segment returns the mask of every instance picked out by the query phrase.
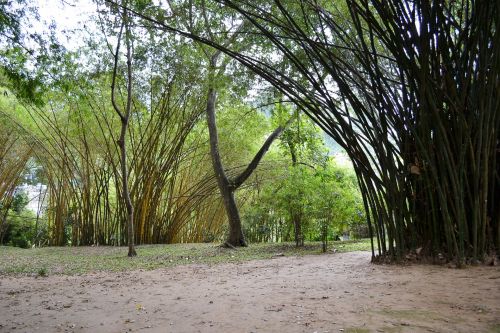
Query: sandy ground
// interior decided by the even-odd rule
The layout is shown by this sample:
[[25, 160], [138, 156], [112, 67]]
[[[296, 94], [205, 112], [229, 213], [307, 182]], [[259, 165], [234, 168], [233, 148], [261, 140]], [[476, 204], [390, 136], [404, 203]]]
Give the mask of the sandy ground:
[[369, 263], [370, 255], [366, 251], [318, 256], [288, 257], [234, 264], [223, 264], [214, 266], [191, 265], [159, 270], [118, 273], [98, 273], [79, 276], [50, 276], [46, 278], [16, 277], [0, 277], [0, 332], [252, 332], [500, 332], [500, 267], [473, 267], [458, 269], [426, 265], [400, 266], [373, 265]]

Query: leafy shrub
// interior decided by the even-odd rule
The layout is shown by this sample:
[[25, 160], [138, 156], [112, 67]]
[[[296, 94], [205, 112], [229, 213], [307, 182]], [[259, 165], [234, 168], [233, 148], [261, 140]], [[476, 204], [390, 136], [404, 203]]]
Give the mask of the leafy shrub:
[[8, 244], [14, 246], [23, 248], [27, 248], [31, 247], [31, 241], [33, 237], [33, 225], [31, 221], [22, 216], [15, 216], [8, 219], [9, 227], [7, 232], [7, 236]]
[[41, 267], [37, 272], [38, 276], [42, 277], [46, 277], [48, 274], [47, 268], [45, 267]]

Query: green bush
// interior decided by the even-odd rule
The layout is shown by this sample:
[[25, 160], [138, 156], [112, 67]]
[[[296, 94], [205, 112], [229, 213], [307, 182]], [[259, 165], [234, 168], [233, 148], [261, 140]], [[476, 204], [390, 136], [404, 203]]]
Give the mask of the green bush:
[[[355, 239], [368, 237], [368, 231], [361, 194], [358, 187], [356, 177], [351, 168], [336, 165], [335, 161], [331, 159], [321, 166], [312, 167], [301, 165], [292, 166], [276, 183], [270, 182], [261, 187], [260, 196], [255, 200], [250, 202], [244, 207], [242, 216], [246, 235], [250, 241], [257, 242], [270, 240], [290, 240], [288, 236], [293, 237], [294, 224], [293, 218], [298, 216], [301, 227], [302, 236], [311, 241], [336, 240], [339, 235], [349, 234]], [[278, 236], [271, 237], [271, 230], [278, 231]], [[283, 226], [276, 226], [282, 220]]]
[[28, 196], [26, 192], [18, 192], [11, 198], [11, 202], [7, 205], [0, 207], [7, 210], [7, 212], [2, 212], [6, 217], [5, 224], [6, 228], [3, 240], [6, 244], [13, 246], [24, 248], [28, 248], [31, 246], [34, 234], [34, 224], [35, 218], [34, 213], [26, 209], [26, 207], [29, 201]]
[[[31, 241], [33, 238], [33, 224], [31, 219], [28, 219], [23, 216], [13, 216], [8, 219], [8, 223], [9, 227], [7, 233], [7, 237], [8, 244], [14, 246], [23, 248], [27, 248], [31, 247]], [[23, 213], [27, 213], [25, 210]]]
[[37, 226], [36, 221], [36, 217], [34, 213], [28, 210], [24, 210], [18, 215], [11, 214], [6, 221], [8, 226], [5, 238], [5, 243], [15, 247], [28, 248], [33, 245], [40, 246], [47, 244], [48, 236], [48, 231], [47, 220], [40, 218]]

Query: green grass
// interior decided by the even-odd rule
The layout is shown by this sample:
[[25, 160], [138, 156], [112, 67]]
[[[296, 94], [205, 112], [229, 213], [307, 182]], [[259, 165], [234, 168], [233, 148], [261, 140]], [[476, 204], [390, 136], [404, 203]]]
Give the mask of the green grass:
[[[152, 245], [137, 246], [138, 257], [127, 258], [127, 247], [49, 247], [29, 249], [24, 249], [4, 246], [0, 247], [0, 274], [26, 275], [35, 275], [42, 276], [54, 274], [72, 275], [100, 271], [121, 271], [143, 269], [147, 270], [195, 263], [202, 264], [211, 264], [235, 262], [242, 262], [257, 259], [268, 259], [278, 254], [282, 254], [286, 256], [300, 256], [314, 254], [321, 254], [321, 243], [317, 242], [306, 243], [303, 248], [297, 248], [291, 243], [265, 243], [251, 244], [248, 248], [230, 249], [222, 248], [214, 244], [186, 244]], [[334, 247], [339, 252], [370, 250], [370, 241], [366, 239], [357, 241], [329, 242], [329, 254]]]

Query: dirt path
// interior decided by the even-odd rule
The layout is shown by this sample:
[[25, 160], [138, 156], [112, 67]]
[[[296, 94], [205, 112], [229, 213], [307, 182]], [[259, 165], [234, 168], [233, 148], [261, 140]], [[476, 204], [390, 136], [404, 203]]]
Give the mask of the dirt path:
[[434, 266], [414, 266], [400, 267], [369, 264], [369, 253], [353, 252], [324, 256], [287, 257], [236, 264], [182, 266], [167, 270], [141, 271], [122, 273], [99, 273], [80, 276], [51, 276], [47, 278], [0, 277], [0, 332], [252, 332], [500, 332], [500, 267], [474, 267], [460, 270]]

